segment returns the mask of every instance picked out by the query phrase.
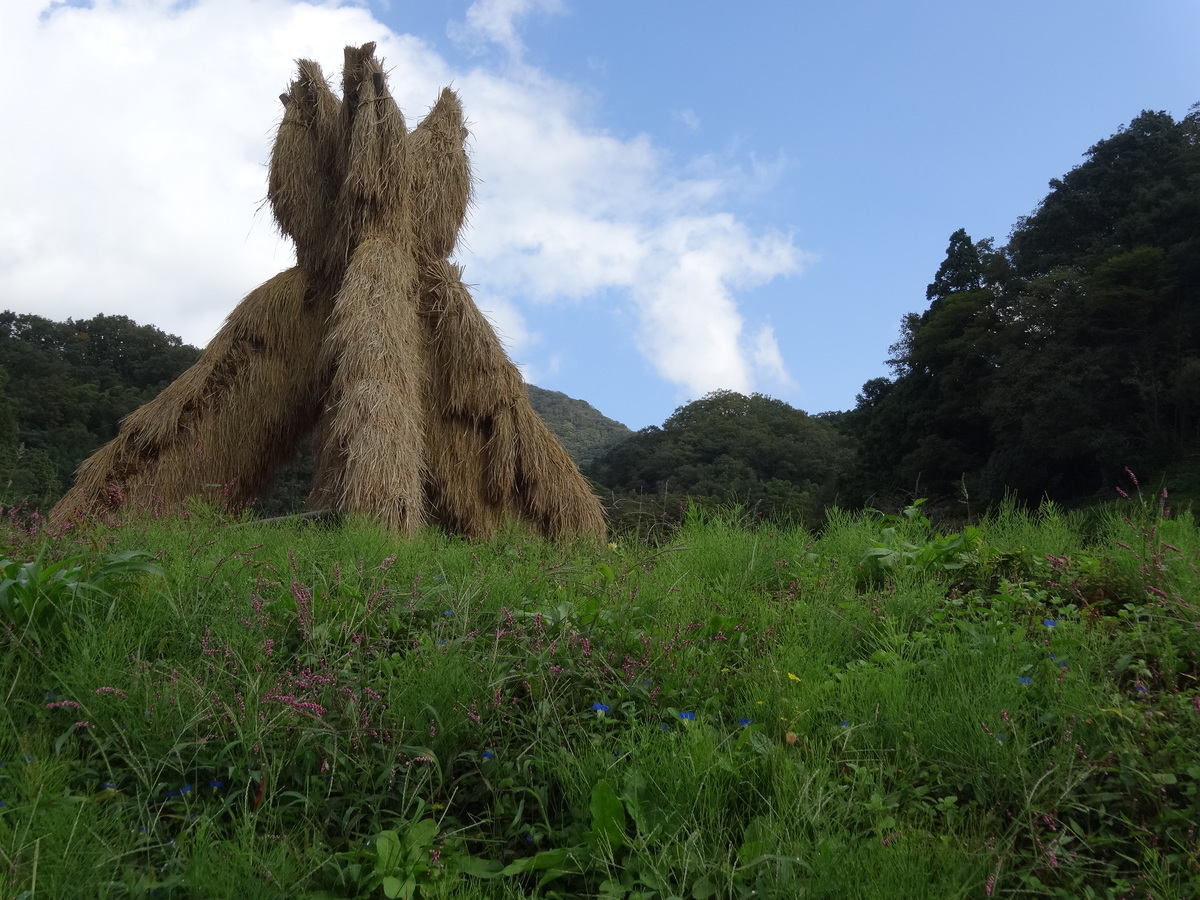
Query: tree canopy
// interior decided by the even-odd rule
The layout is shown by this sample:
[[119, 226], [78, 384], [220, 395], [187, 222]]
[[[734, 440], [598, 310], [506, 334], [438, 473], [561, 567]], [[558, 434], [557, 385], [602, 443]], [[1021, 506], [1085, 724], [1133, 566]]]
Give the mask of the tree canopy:
[[587, 471], [599, 484], [624, 495], [663, 495], [669, 498], [704, 497], [737, 502], [774, 518], [812, 519], [834, 498], [840, 473], [848, 466], [852, 451], [847, 440], [829, 424], [777, 400], [757, 393], [749, 396], [731, 391], [716, 391], [677, 409], [662, 425], [643, 429], [602, 456]]

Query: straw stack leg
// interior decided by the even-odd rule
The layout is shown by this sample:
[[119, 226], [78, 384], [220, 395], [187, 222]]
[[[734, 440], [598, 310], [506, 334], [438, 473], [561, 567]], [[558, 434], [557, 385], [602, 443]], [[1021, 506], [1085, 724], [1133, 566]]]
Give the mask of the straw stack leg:
[[396, 300], [415, 295], [416, 273], [410, 254], [385, 239], [365, 240], [356, 251], [335, 305], [327, 346], [338, 362], [326, 415], [330, 420], [320, 426], [325, 445], [320, 455], [329, 475], [326, 484], [340, 509], [374, 516], [390, 529], [412, 534], [422, 523], [425, 443], [424, 412], [427, 364], [415, 303]]
[[116, 509], [154, 513], [178, 511], [191, 496], [211, 497], [231, 510], [251, 503], [266, 486], [278, 465], [288, 458], [316, 419], [328, 376], [320, 365], [320, 346], [325, 333], [325, 316], [307, 302], [307, 284], [298, 269], [288, 269], [255, 290], [238, 305], [196, 363], [154, 399], [123, 419], [117, 436], [81, 465], [74, 485], [52, 510], [51, 521], [58, 527]]
[[503, 523], [506, 511], [503, 499], [497, 500], [487, 489], [489, 478], [486, 455], [488, 436], [485, 429], [467, 417], [431, 413], [427, 420], [426, 485], [426, 520], [452, 533], [459, 533], [475, 539], [488, 540]]
[[601, 505], [575, 464], [530, 405], [524, 383], [483, 314], [473, 302], [456, 266], [444, 261], [423, 268], [421, 292], [422, 317], [430, 348], [432, 406], [429, 444], [431, 505], [436, 505], [442, 525], [476, 536], [489, 536], [507, 512], [525, 519], [550, 538], [604, 538], [606, 531]]

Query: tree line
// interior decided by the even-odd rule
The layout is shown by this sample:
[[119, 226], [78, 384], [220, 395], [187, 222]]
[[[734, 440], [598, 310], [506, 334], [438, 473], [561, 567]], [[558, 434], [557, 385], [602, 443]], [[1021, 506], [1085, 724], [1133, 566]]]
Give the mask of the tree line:
[[[530, 386], [532, 402], [618, 514], [623, 504], [666, 511], [698, 498], [737, 502], [757, 516], [819, 523], [828, 505], [893, 507], [919, 495], [983, 508], [1011, 494], [1030, 501], [1086, 502], [1124, 480], [1125, 469], [1162, 476], [1186, 494], [1200, 498], [1200, 110], [1198, 103], [1178, 122], [1165, 112], [1146, 112], [1088, 150], [1082, 163], [1058, 179], [1034, 211], [1016, 222], [1004, 245], [956, 229], [926, 291], [924, 310], [905, 315], [887, 361], [891, 375], [864, 383], [854, 409], [811, 416], [771, 397], [719, 391], [682, 406], [662, 424], [632, 433], [580, 401]], [[68, 485], [79, 462], [115, 434], [120, 418], [153, 396], [196, 360], [200, 351], [155, 328], [115, 315], [62, 323], [5, 311], [0, 321], [0, 504], [50, 505]], [[279, 475], [274, 492], [258, 504], [263, 513], [287, 512], [302, 505], [312, 465], [303, 453]]]

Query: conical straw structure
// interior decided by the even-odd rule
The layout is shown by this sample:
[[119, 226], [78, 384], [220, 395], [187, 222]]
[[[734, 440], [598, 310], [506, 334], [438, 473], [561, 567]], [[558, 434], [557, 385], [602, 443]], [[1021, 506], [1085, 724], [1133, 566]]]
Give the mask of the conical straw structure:
[[342, 100], [336, 98], [317, 63], [302, 59], [287, 92], [270, 162], [268, 197], [281, 230], [295, 240], [298, 265], [256, 289], [240, 303], [194, 367], [123, 422], [118, 436], [81, 466], [76, 484], [53, 511], [55, 521], [72, 521], [126, 504], [170, 510], [218, 485], [230, 509], [252, 501], [306, 433], [312, 431], [317, 475], [311, 505], [367, 514], [394, 531], [411, 534], [425, 522], [484, 539], [512, 515], [554, 538], [602, 538], [605, 528], [600, 504], [573, 462], [531, 407], [522, 378], [464, 284], [461, 270], [449, 261], [471, 203], [472, 183], [462, 105], [453, 90], [444, 89], [428, 115], [410, 135], [371, 44], [346, 48]]

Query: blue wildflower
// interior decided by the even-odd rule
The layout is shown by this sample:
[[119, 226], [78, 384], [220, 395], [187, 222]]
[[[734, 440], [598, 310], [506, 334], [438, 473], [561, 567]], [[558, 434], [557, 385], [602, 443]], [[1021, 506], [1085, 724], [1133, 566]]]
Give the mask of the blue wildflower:
[[452, 609], [448, 609], [443, 611], [443, 616], [450, 616], [454, 614], [454, 612]]
[[846, 720], [842, 720], [840, 724], [841, 724], [841, 727], [846, 728], [850, 727], [849, 726], [849, 722]]
[[112, 782], [105, 782], [102, 784], [102, 788], [108, 790], [116, 790], [117, 788], [116, 784]]
[[224, 786], [223, 782], [219, 779], [214, 778], [209, 782], [208, 786], [213, 789], [219, 789]]
[[1017, 679], [1021, 685], [1027, 685], [1031, 684], [1032, 680], [1031, 676], [1022, 676]]
[[493, 752], [484, 750], [482, 753], [482, 758], [485, 760], [491, 760], [495, 758]]
[[611, 709], [609, 706], [599, 702], [594, 702], [592, 706], [593, 711], [602, 712], [607, 712]]
[[658, 727], [662, 730], [667, 731], [670, 727], [668, 723], [664, 722], [660, 722]]
[[532, 834], [526, 834], [523, 839], [527, 842], [533, 842], [534, 838]]
[[4, 807], [5, 805], [5, 801], [1, 800], [0, 801], [0, 808]]
[[1140, 693], [1149, 693], [1147, 688], [1144, 684], [1138, 683], [1135, 686], [1137, 691]]
[[753, 724], [753, 719], [748, 717], [741, 717], [738, 721], [739, 726], [745, 727], [749, 726]]
[[1055, 619], [1048, 618], [1044, 618], [1042, 624], [1047, 627], [1056, 627], [1058, 623]]
[[678, 717], [683, 720], [695, 720], [695, 713], [688, 711], [682, 711], [678, 713]]

